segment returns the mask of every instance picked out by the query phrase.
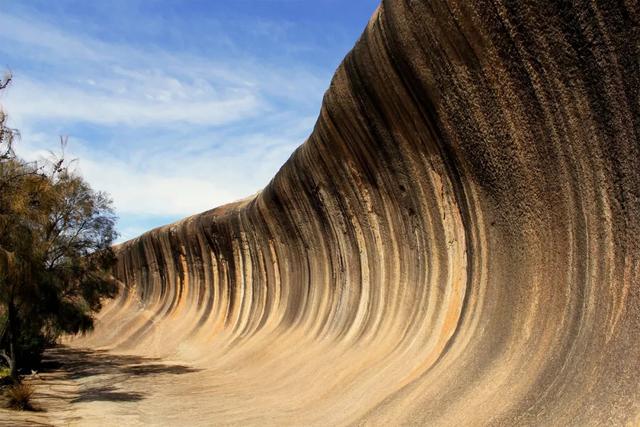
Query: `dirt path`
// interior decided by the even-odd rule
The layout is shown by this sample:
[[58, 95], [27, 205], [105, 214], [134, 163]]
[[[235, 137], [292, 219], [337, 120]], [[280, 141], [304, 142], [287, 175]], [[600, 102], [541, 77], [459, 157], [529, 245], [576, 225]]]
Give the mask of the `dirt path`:
[[67, 347], [58, 347], [48, 351], [45, 356], [43, 371], [28, 380], [35, 388], [34, 405], [39, 412], [19, 412], [0, 409], [0, 426], [43, 425], [68, 426], [81, 426], [149, 425], [154, 423], [141, 408], [141, 404], [155, 395], [166, 386], [170, 388], [177, 375], [184, 377], [193, 375], [199, 370], [193, 368], [156, 359], [125, 355], [118, 355], [107, 352]]

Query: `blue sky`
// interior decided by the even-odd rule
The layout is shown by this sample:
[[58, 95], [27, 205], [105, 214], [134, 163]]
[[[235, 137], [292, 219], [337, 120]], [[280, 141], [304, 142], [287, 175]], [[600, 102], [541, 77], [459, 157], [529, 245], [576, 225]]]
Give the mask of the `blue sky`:
[[26, 158], [37, 158], [58, 147], [59, 135], [68, 135], [67, 155], [78, 159], [78, 169], [94, 188], [111, 193], [118, 214], [121, 240], [129, 239], [151, 228], [250, 195], [264, 187], [297, 146], [302, 144], [313, 128], [324, 93], [336, 67], [360, 35], [379, 1], [375, 0], [242, 0], [180, 1], [176, 0], [40, 1], [2, 0], [0, 11], [0, 66], [11, 70], [15, 78], [11, 87], [0, 96], [0, 102], [11, 118], [10, 124], [22, 132], [17, 151]]

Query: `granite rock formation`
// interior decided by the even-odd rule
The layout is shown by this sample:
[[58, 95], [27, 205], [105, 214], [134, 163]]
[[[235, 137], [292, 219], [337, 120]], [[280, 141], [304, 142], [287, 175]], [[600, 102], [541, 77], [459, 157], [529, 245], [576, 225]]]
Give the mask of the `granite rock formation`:
[[640, 423], [640, 32], [640, 9], [634, 0], [553, 2], [541, 1], [384, 0], [358, 42], [337, 70], [312, 133], [259, 195], [151, 231], [118, 247], [117, 275], [125, 290], [101, 315], [97, 330], [82, 343], [126, 352], [179, 359], [207, 369], [165, 401], [175, 413], [197, 413], [201, 423], [299, 425], [620, 425]]

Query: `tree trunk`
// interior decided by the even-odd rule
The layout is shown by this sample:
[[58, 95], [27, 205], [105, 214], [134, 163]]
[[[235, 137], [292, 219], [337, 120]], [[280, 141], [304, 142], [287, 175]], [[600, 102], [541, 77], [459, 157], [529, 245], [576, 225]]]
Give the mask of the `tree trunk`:
[[18, 326], [18, 321], [15, 304], [11, 300], [8, 305], [8, 321], [9, 343], [9, 349], [8, 360], [11, 378], [15, 383], [19, 382], [19, 378], [17, 364], [17, 354]]

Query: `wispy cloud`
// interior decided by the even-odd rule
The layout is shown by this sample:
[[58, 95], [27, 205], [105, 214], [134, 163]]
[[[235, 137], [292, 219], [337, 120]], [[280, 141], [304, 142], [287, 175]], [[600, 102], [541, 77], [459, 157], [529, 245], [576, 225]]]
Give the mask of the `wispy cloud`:
[[327, 79], [293, 64], [289, 67], [259, 63], [252, 57], [215, 58], [211, 59], [157, 49], [145, 50], [120, 44], [110, 43], [66, 33], [47, 23], [25, 19], [0, 13], [0, 39], [6, 40], [3, 45], [14, 50], [20, 49], [22, 57], [29, 57], [31, 61], [47, 66], [53, 73], [32, 79], [19, 73], [16, 77], [16, 85], [6, 100], [15, 118], [46, 118], [85, 121], [106, 124], [126, 123], [134, 125], [163, 124], [167, 126], [174, 122], [214, 125], [219, 125], [264, 112], [273, 101], [315, 103]]
[[[62, 29], [36, 14], [27, 16], [0, 12], [0, 52], [12, 62], [16, 82], [0, 101], [6, 106], [14, 125], [22, 130], [23, 139], [18, 148], [24, 157], [37, 157], [46, 149], [55, 148], [56, 132], [69, 135], [69, 156], [79, 158], [79, 168], [93, 187], [110, 193], [124, 225], [121, 231], [125, 240], [147, 227], [195, 213], [253, 194], [264, 186], [296, 147], [302, 143], [312, 128], [331, 70], [322, 70], [294, 62], [278, 61], [271, 63], [249, 53], [208, 57], [180, 50], [98, 39], [70, 29]], [[264, 23], [255, 30], [279, 35], [272, 23]]]
[[83, 80], [74, 85], [53, 83], [46, 84], [17, 75], [15, 86], [7, 98], [7, 105], [13, 117], [20, 121], [30, 121], [40, 119], [79, 121], [108, 125], [147, 126], [169, 126], [180, 123], [208, 125], [212, 126], [225, 124], [253, 116], [267, 108], [266, 104], [248, 89], [237, 89], [221, 94], [205, 82], [183, 82], [171, 77], [153, 75], [146, 81], [138, 79], [139, 86], [132, 80], [113, 82], [110, 87], [102, 84], [98, 87], [95, 79]]

